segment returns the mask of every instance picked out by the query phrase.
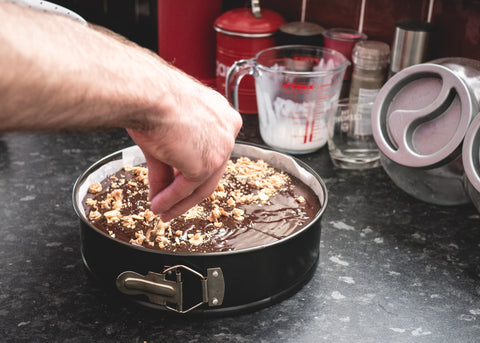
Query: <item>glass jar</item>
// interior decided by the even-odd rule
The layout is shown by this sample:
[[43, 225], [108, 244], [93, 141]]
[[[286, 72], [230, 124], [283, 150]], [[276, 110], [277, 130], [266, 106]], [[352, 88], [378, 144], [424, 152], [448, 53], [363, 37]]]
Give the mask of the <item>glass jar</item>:
[[386, 81], [388, 73], [388, 66], [390, 59], [390, 48], [388, 44], [378, 41], [359, 41], [354, 47], [352, 54], [353, 70], [351, 86], [349, 96], [351, 103], [373, 103], [380, 89]]
[[378, 41], [367, 41], [359, 41], [354, 47], [352, 54], [353, 70], [349, 95], [349, 101], [352, 105], [357, 104], [357, 115], [361, 116], [363, 125], [358, 125], [355, 129], [355, 134], [361, 136], [368, 136], [372, 134], [371, 119], [371, 115], [373, 104], [379, 91], [387, 79], [388, 73], [388, 67], [390, 59], [390, 48], [388, 44]]

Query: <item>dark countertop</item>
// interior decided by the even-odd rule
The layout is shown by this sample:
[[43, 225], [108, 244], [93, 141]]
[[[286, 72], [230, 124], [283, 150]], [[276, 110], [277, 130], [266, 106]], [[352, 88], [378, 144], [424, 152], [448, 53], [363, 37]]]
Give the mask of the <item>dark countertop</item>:
[[[110, 294], [91, 280], [84, 269], [80, 254], [79, 222], [72, 207], [71, 194], [74, 181], [89, 165], [108, 154], [133, 144], [125, 132], [116, 130], [83, 134], [0, 134], [0, 260], [0, 340], [4, 342], [187, 342], [478, 342], [480, 335], [480, 217], [474, 206], [441, 207], [421, 202], [411, 197], [395, 186], [381, 168], [363, 171], [333, 170], [326, 148], [301, 158], [316, 170], [325, 181], [329, 192], [329, 203], [322, 220], [322, 234], [319, 265], [312, 279], [298, 293], [279, 303], [252, 313], [223, 318], [210, 318], [173, 316], [128, 305]], [[254, 117], [249, 117], [239, 139], [259, 142]]]

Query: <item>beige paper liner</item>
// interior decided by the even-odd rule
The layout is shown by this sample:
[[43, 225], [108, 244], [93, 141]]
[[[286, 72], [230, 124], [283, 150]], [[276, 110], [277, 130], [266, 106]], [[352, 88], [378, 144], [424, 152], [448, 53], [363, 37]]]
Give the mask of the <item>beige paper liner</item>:
[[[263, 149], [258, 147], [244, 144], [236, 144], [232, 153], [232, 157], [240, 157], [245, 156], [255, 160], [262, 159], [271, 166], [284, 171], [298, 178], [313, 190], [318, 197], [322, 208], [325, 204], [326, 192], [317, 177], [302, 167], [290, 156], [275, 151]], [[88, 191], [89, 186], [95, 182], [99, 183], [108, 177], [114, 174], [120, 170], [125, 166], [134, 166], [145, 162], [145, 158], [141, 150], [137, 145], [121, 150], [122, 158], [105, 164], [87, 176], [84, 181], [80, 184], [76, 197], [77, 204], [81, 204]]]

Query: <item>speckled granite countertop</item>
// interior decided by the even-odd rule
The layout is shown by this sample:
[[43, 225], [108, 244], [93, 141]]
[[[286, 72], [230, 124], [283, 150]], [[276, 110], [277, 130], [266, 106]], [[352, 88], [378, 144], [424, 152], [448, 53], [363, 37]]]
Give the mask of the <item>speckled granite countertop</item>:
[[[109, 294], [91, 280], [84, 269], [80, 254], [79, 223], [72, 207], [71, 194], [74, 181], [89, 165], [108, 154], [131, 145], [132, 141], [122, 130], [84, 134], [0, 134], [0, 342], [193, 342], [478, 342], [480, 338], [480, 217], [474, 206], [441, 207], [423, 203], [407, 195], [393, 184], [381, 168], [361, 172], [336, 170], [331, 165], [326, 148], [301, 158], [316, 170], [325, 181], [329, 192], [329, 203], [322, 221], [322, 234], [319, 266], [311, 281], [296, 294], [284, 301], [253, 313], [224, 318], [188, 318], [169, 315], [128, 305]], [[257, 131], [249, 118], [240, 136], [242, 140], [258, 142]]]

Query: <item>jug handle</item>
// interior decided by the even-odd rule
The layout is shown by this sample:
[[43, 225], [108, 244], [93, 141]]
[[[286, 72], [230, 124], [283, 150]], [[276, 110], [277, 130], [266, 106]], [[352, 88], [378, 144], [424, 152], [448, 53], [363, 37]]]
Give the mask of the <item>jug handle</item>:
[[232, 103], [233, 107], [238, 111], [239, 109], [238, 90], [241, 79], [246, 75], [253, 75], [253, 64], [252, 60], [243, 59], [235, 62], [234, 63], [227, 72], [225, 85], [226, 93], [226, 97], [228, 101]]

